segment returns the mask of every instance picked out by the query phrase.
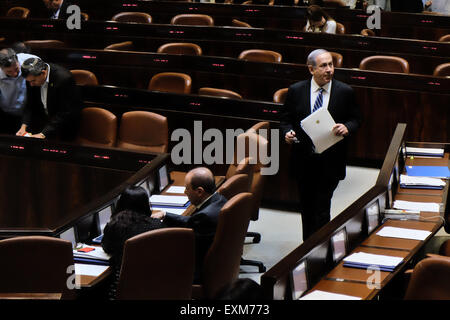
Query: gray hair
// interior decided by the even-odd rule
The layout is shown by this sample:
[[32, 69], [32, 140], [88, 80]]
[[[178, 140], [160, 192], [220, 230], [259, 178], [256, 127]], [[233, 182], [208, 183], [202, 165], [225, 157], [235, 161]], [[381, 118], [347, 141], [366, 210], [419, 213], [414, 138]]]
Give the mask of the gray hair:
[[37, 76], [41, 75], [42, 71], [46, 69], [47, 68], [46, 63], [39, 58], [30, 58], [26, 60], [22, 63], [21, 69], [22, 75], [25, 79], [28, 75]]
[[0, 68], [5, 68], [9, 67], [18, 62], [17, 56], [15, 51], [13, 49], [9, 48], [5, 48], [0, 51]]
[[324, 49], [316, 49], [309, 54], [307, 58], [307, 63], [305, 64], [315, 67], [316, 65], [316, 58], [320, 55], [325, 53], [329, 53], [330, 52]]

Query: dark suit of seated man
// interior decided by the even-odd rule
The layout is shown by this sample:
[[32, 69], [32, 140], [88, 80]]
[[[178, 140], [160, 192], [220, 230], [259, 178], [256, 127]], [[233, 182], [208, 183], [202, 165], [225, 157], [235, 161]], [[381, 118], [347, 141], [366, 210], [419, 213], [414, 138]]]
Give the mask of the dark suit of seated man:
[[66, 19], [70, 16], [67, 12], [67, 8], [73, 4], [68, 0], [43, 0], [43, 2], [47, 10], [46, 15], [51, 19]]
[[23, 76], [27, 82], [27, 101], [24, 110], [22, 120], [22, 125], [16, 135], [23, 136], [28, 134], [36, 138], [59, 138], [63, 140], [71, 140], [75, 138], [79, 127], [80, 119], [81, 100], [79, 92], [71, 73], [66, 69], [55, 64], [48, 64], [38, 58], [31, 58], [24, 61], [21, 68]]
[[185, 193], [191, 202], [196, 208], [191, 216], [184, 216], [163, 212], [152, 213], [152, 217], [156, 218], [163, 219], [165, 224], [169, 227], [179, 227], [190, 228], [194, 230], [196, 241], [196, 264], [195, 269], [194, 282], [198, 283], [200, 279], [202, 265], [207, 252], [213, 241], [217, 226], [219, 213], [221, 209], [228, 200], [216, 192], [215, 181], [212, 173], [208, 168], [200, 167], [192, 170], [187, 173], [185, 179]]

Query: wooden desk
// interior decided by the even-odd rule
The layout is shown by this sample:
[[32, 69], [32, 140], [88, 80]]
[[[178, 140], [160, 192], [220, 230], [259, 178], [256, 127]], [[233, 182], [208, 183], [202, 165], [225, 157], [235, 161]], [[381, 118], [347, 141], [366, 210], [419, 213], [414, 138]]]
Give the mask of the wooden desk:
[[[310, 290], [320, 290], [360, 297], [364, 299], [372, 299], [380, 295], [390, 282], [403, 272], [405, 268], [413, 266], [418, 253], [423, 247], [438, 231], [443, 225], [442, 215], [448, 220], [448, 191], [449, 185], [448, 181], [443, 193], [439, 195], [421, 194], [409, 194], [393, 193], [393, 200], [400, 199], [431, 201], [442, 203], [441, 213], [422, 212], [419, 220], [388, 220], [380, 219], [372, 232], [368, 228], [370, 220], [367, 213], [378, 207], [381, 214], [386, 208], [390, 208], [391, 200], [389, 195], [390, 185], [395, 185], [395, 178], [390, 182], [398, 166], [401, 172], [404, 168], [402, 163], [404, 146], [439, 148], [445, 148], [445, 159], [429, 159], [421, 161], [422, 164], [443, 163], [447, 161], [450, 150], [450, 144], [431, 144], [405, 143], [406, 124], [398, 124], [393, 136], [387, 152], [375, 186], [362, 196], [336, 217], [290, 253], [268, 271], [261, 276], [261, 283], [266, 296], [271, 299], [289, 299], [291, 288], [290, 278], [292, 272], [300, 263], [306, 263], [307, 276]], [[333, 257], [331, 238], [345, 228], [347, 235], [347, 246], [346, 255], [355, 252], [364, 252], [403, 257], [405, 261], [392, 272], [380, 272], [378, 283], [373, 283], [375, 277], [369, 279], [370, 275], [362, 269], [343, 267], [343, 261], [336, 263]], [[394, 238], [384, 238], [375, 234], [384, 226], [397, 227], [429, 231], [432, 233], [423, 241]], [[366, 284], [370, 280], [370, 287]], [[398, 190], [396, 185], [393, 190]]]

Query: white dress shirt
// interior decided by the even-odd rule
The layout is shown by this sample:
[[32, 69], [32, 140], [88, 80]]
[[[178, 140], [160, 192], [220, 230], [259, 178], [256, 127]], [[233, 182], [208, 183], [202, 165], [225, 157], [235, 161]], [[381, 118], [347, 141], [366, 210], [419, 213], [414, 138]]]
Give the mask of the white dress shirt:
[[[311, 83], [310, 105], [311, 109], [311, 113], [312, 113], [315, 102], [319, 93], [320, 86], [315, 82], [314, 78], [312, 78]], [[323, 100], [322, 107], [327, 108], [328, 108], [331, 91], [331, 85], [332, 81], [331, 81], [321, 87], [324, 89], [324, 90], [322, 94], [323, 96]]]
[[48, 87], [49, 83], [50, 67], [48, 64], [46, 64], [47, 68], [47, 76], [46, 80], [42, 86], [40, 87], [41, 95], [41, 100], [44, 107], [44, 109], [47, 115], [48, 115], [47, 102]]

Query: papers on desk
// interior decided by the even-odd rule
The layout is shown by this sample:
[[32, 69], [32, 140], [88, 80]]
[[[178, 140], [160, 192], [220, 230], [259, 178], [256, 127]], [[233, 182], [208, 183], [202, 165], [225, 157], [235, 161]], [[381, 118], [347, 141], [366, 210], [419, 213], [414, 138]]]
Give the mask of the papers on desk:
[[182, 215], [186, 209], [187, 208], [180, 208], [182, 209], [177, 208], [163, 207], [156, 206], [152, 206], [152, 209], [157, 210], [159, 210], [174, 214], [178, 215]]
[[412, 188], [435, 189], [442, 189], [444, 188], [446, 183], [442, 180], [438, 178], [423, 177], [419, 177], [404, 175], [402, 174], [400, 177], [400, 187], [403, 188]]
[[98, 246], [90, 246], [83, 244], [80, 249], [79, 247], [73, 250], [74, 260], [76, 262], [80, 262], [90, 264], [109, 265], [109, 260], [111, 257], [109, 254], [105, 253], [102, 247]]
[[444, 166], [406, 166], [406, 171], [409, 177], [410, 176], [430, 177], [450, 179], [450, 171], [448, 167]]
[[436, 148], [424, 148], [406, 147], [406, 154], [407, 156], [411, 156], [436, 157], [443, 157], [444, 155], [444, 149]]
[[374, 254], [366, 253], [362, 252], [354, 253], [343, 259], [345, 267], [349, 267], [365, 269], [372, 269], [377, 268], [382, 271], [392, 272], [397, 266], [403, 262], [403, 258], [401, 257], [390, 256]]
[[341, 136], [336, 136], [332, 131], [332, 127], [336, 124], [334, 120], [329, 112], [327, 108], [321, 108], [316, 111], [301, 121], [300, 125], [304, 131], [308, 134], [314, 144], [316, 153], [321, 153], [338, 142], [344, 138]]
[[189, 201], [187, 196], [180, 196], [160, 195], [152, 195], [150, 198], [150, 203], [154, 206], [168, 206], [183, 207], [187, 205], [188, 201]]
[[107, 268], [108, 270], [108, 266], [98, 265], [87, 264], [83, 264], [75, 263], [75, 274], [78, 275], [94, 276], [96, 277], [103, 273]]
[[393, 227], [385, 226], [380, 231], [376, 233], [379, 236], [385, 237], [398, 238], [414, 240], [419, 240], [423, 241], [432, 233], [429, 231], [404, 228]]
[[393, 208], [398, 209], [416, 211], [438, 212], [440, 211], [440, 207], [439, 203], [423, 202], [415, 202], [400, 200], [395, 200], [393, 204]]
[[361, 298], [359, 297], [352, 296], [341, 294], [332, 293], [319, 290], [315, 290], [308, 294], [307, 294], [299, 299], [300, 300], [361, 300]]
[[185, 190], [185, 187], [183, 186], [172, 186], [165, 192], [169, 193], [184, 194]]

